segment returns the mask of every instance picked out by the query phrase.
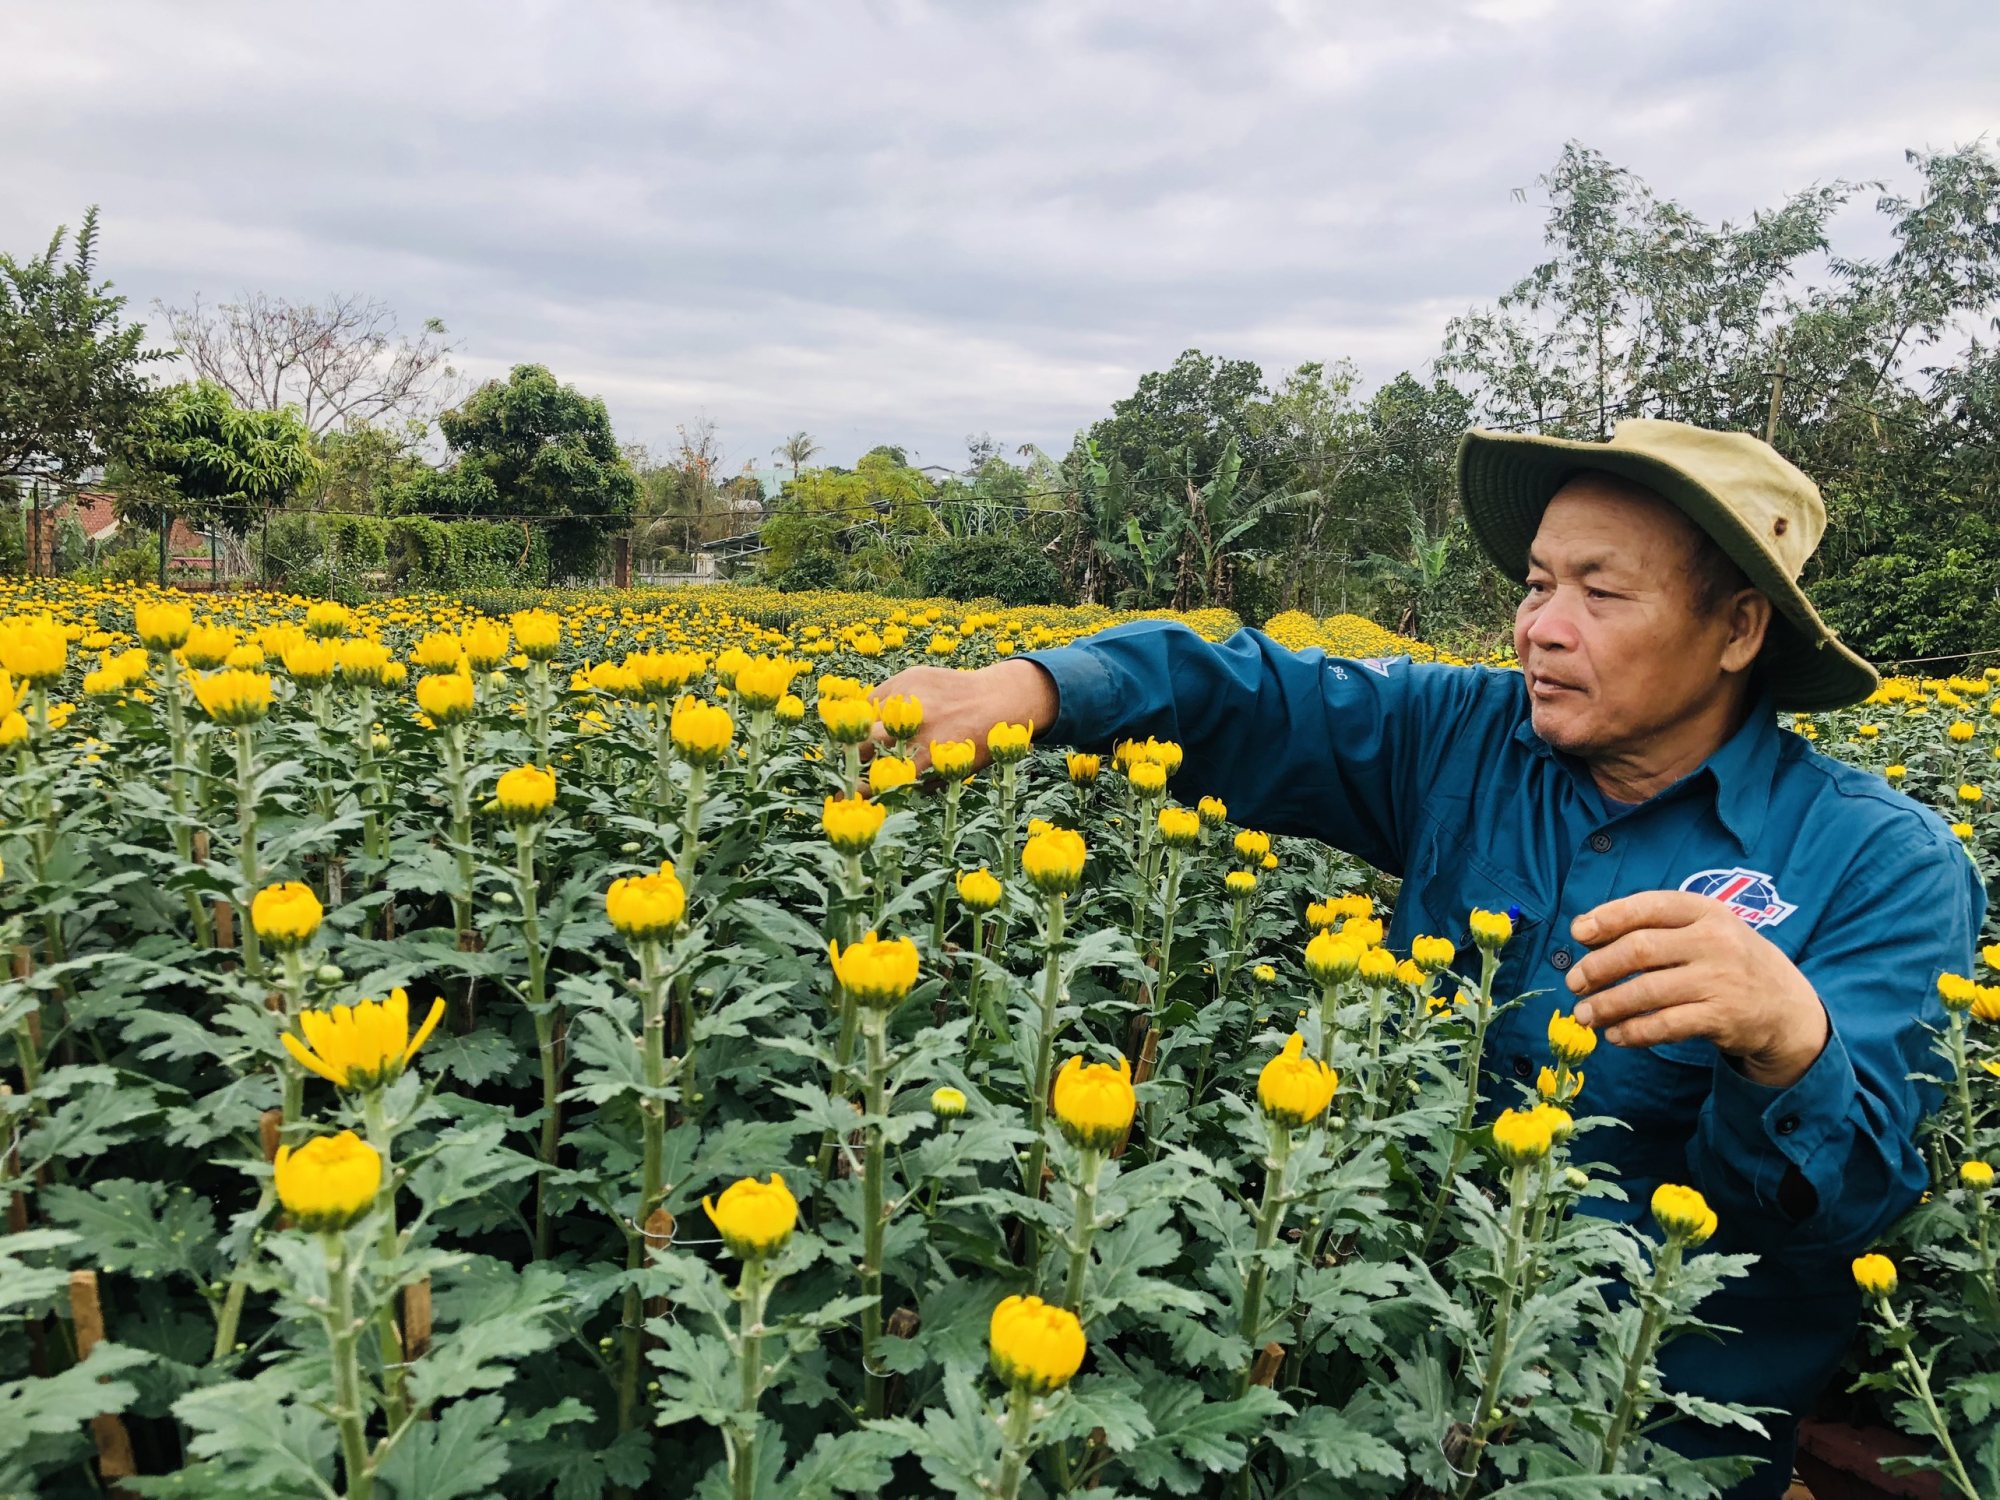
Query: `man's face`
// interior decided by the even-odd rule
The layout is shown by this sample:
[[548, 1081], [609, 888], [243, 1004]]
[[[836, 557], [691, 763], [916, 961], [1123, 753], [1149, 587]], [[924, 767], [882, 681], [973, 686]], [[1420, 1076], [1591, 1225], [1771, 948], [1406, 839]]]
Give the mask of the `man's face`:
[[1724, 687], [1726, 660], [1735, 671], [1748, 664], [1740, 646], [1732, 648], [1734, 610], [1726, 606], [1709, 616], [1700, 612], [1689, 566], [1701, 538], [1693, 524], [1669, 502], [1606, 477], [1582, 476], [1565, 486], [1548, 505], [1531, 548], [1526, 593], [1515, 614], [1515, 647], [1529, 689], [1533, 728], [1546, 743], [1586, 759], [1636, 748], [1707, 703]]

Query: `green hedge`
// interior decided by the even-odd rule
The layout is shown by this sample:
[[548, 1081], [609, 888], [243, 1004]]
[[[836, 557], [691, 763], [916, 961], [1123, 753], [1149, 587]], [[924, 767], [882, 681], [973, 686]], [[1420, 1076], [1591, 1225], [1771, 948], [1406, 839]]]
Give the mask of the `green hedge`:
[[397, 592], [463, 593], [484, 589], [545, 586], [549, 574], [546, 534], [518, 523], [477, 520], [439, 522], [419, 517], [382, 518], [364, 515], [291, 513], [275, 516], [265, 537], [263, 559], [269, 577], [303, 594], [357, 599], [381, 586]]

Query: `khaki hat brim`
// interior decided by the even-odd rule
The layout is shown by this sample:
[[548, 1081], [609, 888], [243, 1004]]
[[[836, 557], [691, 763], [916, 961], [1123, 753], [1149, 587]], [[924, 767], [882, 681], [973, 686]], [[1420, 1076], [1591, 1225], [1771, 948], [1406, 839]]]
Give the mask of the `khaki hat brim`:
[[1713, 538], [1773, 604], [1773, 616], [1759, 661], [1780, 710], [1816, 713], [1862, 701], [1880, 685], [1875, 669], [1836, 639], [1794, 580], [1786, 576], [1727, 504], [1682, 470], [1651, 455], [1613, 448], [1600, 443], [1471, 429], [1461, 440], [1457, 464], [1459, 492], [1471, 533], [1494, 563], [1516, 583], [1526, 580], [1529, 548], [1549, 501], [1565, 482], [1586, 470], [1608, 472], [1649, 488], [1672, 502]]

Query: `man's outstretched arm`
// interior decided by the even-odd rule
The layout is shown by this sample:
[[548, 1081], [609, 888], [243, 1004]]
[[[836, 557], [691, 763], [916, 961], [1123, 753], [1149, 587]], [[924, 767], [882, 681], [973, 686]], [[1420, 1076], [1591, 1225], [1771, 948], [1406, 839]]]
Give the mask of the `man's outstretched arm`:
[[1244, 630], [1220, 644], [1209, 643], [1182, 625], [1148, 621], [1109, 630], [1075, 645], [966, 672], [917, 666], [894, 676], [872, 695], [906, 694], [924, 702], [925, 726], [919, 741], [972, 739], [984, 762], [987, 733], [996, 722], [1034, 723], [1036, 738], [1103, 749], [1119, 738], [1155, 736], [1182, 744], [1186, 758], [1172, 790], [1183, 803], [1211, 793], [1226, 800], [1236, 821], [1268, 830], [1319, 837], [1392, 870], [1400, 869], [1411, 817], [1445, 740], [1444, 726], [1462, 725], [1491, 687], [1486, 674], [1473, 669], [1412, 667], [1408, 662], [1362, 664], [1287, 650], [1256, 631]]

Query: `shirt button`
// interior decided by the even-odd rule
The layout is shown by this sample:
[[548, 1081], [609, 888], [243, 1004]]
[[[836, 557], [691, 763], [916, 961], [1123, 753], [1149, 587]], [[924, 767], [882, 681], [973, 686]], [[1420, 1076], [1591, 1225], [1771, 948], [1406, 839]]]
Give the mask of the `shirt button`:
[[1589, 840], [1589, 844], [1592, 850], [1600, 854], [1609, 852], [1613, 844], [1613, 839], [1608, 833], [1599, 832], [1592, 835]]
[[1525, 1079], [1531, 1076], [1533, 1069], [1530, 1059], [1524, 1055], [1517, 1055], [1513, 1061], [1514, 1072], [1519, 1077]]
[[1778, 1121], [1776, 1127], [1777, 1133], [1781, 1136], [1789, 1136], [1797, 1130], [1801, 1122], [1797, 1115], [1787, 1115]]
[[1571, 952], [1566, 948], [1558, 948], [1551, 953], [1550, 960], [1553, 967], [1560, 971], [1566, 971], [1570, 966], [1573, 960]]

